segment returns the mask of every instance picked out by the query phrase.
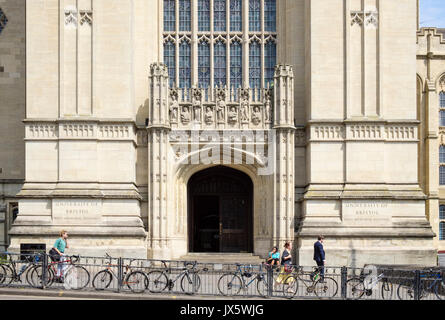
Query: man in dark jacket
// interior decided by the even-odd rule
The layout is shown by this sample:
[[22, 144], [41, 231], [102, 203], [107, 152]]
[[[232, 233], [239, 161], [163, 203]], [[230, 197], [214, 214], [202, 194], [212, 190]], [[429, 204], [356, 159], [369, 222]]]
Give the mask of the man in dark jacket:
[[314, 260], [316, 261], [318, 268], [320, 272], [321, 280], [325, 279], [324, 278], [324, 274], [325, 256], [325, 252], [323, 246], [324, 236], [320, 235], [319, 237], [318, 235], [318, 240], [314, 245]]

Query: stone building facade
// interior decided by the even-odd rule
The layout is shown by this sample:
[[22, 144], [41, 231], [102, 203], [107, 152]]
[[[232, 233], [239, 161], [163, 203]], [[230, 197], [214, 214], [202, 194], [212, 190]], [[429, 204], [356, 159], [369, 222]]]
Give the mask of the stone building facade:
[[434, 265], [443, 245], [439, 238], [441, 194], [439, 154], [441, 134], [439, 120], [444, 41], [439, 29], [425, 28], [417, 31], [417, 0], [226, 0], [32, 0], [0, 0], [0, 67], [1, 127], [0, 174], [4, 233], [9, 250], [19, 251], [22, 244], [52, 244], [60, 229], [69, 229], [73, 253], [178, 259], [190, 253], [249, 253], [263, 257], [270, 247], [292, 240], [297, 264], [312, 265], [313, 242], [318, 234], [325, 234], [329, 264], [358, 266], [369, 263]]

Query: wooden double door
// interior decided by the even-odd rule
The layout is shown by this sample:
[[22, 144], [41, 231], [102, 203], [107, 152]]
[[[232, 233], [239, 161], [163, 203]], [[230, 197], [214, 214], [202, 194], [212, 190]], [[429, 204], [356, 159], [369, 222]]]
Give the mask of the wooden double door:
[[190, 179], [188, 187], [189, 197], [189, 248], [190, 252], [224, 252], [228, 253], [253, 252], [252, 230], [253, 220], [252, 204], [253, 188], [251, 179], [243, 173], [227, 167], [218, 166], [197, 173]]

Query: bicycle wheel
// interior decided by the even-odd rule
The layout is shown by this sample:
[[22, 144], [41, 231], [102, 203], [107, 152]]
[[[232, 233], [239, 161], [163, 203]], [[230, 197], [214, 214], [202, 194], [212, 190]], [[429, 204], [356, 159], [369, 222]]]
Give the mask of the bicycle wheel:
[[3, 265], [0, 265], [0, 285], [3, 284], [4, 280], [5, 282], [6, 275], [6, 271], [3, 267]]
[[165, 273], [161, 271], [152, 271], [147, 274], [148, 284], [148, 290], [153, 293], [159, 293], [163, 291], [167, 288], [169, 280]]
[[0, 266], [1, 268], [0, 270], [2, 274], [0, 276], [0, 284], [8, 286], [6, 285], [10, 285], [14, 278], [14, 271], [12, 267], [10, 265], [6, 264]]
[[53, 271], [49, 266], [47, 269], [46, 275], [46, 279], [47, 280], [43, 281], [43, 268], [41, 265], [37, 265], [30, 270], [31, 274], [29, 279], [29, 283], [32, 287], [39, 288], [43, 287], [44, 286], [49, 287], [53, 284], [55, 276]]
[[283, 294], [286, 298], [290, 299], [294, 298], [298, 291], [298, 278], [295, 276], [288, 276], [283, 282]]
[[400, 284], [397, 289], [397, 295], [400, 300], [414, 300], [414, 283], [411, 281], [405, 281]]
[[391, 300], [393, 295], [393, 284], [386, 279], [383, 279], [382, 282], [381, 295], [383, 300]]
[[442, 281], [437, 281], [435, 286], [434, 289], [436, 296], [439, 300], [443, 300], [445, 297], [445, 283], [442, 279]]
[[113, 277], [112, 273], [110, 271], [106, 270], [102, 270], [93, 277], [92, 283], [93, 287], [97, 290], [104, 290], [109, 287], [112, 281]]
[[144, 272], [140, 271], [134, 271], [130, 273], [127, 275], [125, 282], [130, 290], [134, 293], [143, 293], [148, 287], [148, 279]]
[[257, 276], [257, 290], [258, 294], [262, 297], [264, 297], [268, 296], [268, 292], [269, 288], [268, 283], [266, 277], [266, 275], [260, 275], [262, 276]]
[[194, 294], [198, 292], [201, 284], [201, 281], [199, 276], [198, 273], [194, 272], [192, 273], [185, 273], [181, 280], [181, 289], [184, 293], [189, 294]]
[[225, 296], [233, 296], [239, 294], [240, 291], [243, 286], [243, 282], [242, 280], [238, 275], [234, 274], [226, 274], [222, 276], [221, 276], [219, 280], [218, 281], [218, 289], [221, 294]]
[[363, 280], [362, 282], [360, 278], [356, 277], [355, 277], [350, 279], [346, 282], [347, 290], [347, 298], [358, 299], [359, 299], [364, 295], [365, 291]]
[[85, 288], [88, 284], [90, 280], [90, 276], [89, 272], [85, 268], [81, 266], [73, 265], [67, 271], [64, 276], [64, 285], [66, 289], [79, 290]]
[[332, 298], [336, 296], [338, 291], [338, 285], [336, 281], [332, 278], [328, 277], [324, 277], [324, 279], [318, 279], [316, 283], [314, 285], [314, 291], [318, 298]]

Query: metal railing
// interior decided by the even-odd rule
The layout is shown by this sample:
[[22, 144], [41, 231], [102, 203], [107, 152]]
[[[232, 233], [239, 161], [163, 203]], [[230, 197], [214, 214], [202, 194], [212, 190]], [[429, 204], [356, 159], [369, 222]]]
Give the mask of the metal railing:
[[316, 267], [293, 266], [289, 267], [282, 266], [205, 263], [198, 263], [194, 261], [174, 261], [119, 258], [108, 256], [103, 257], [65, 256], [59, 261], [46, 254], [26, 254], [0, 253], [0, 287], [28, 287], [44, 289], [56, 289], [94, 291], [125, 292], [152, 295], [163, 294], [242, 297], [286, 299], [332, 299], [409, 300], [441, 300], [445, 298], [444, 269], [398, 269], [385, 267], [363, 268], [335, 267], [325, 267], [323, 271]]

